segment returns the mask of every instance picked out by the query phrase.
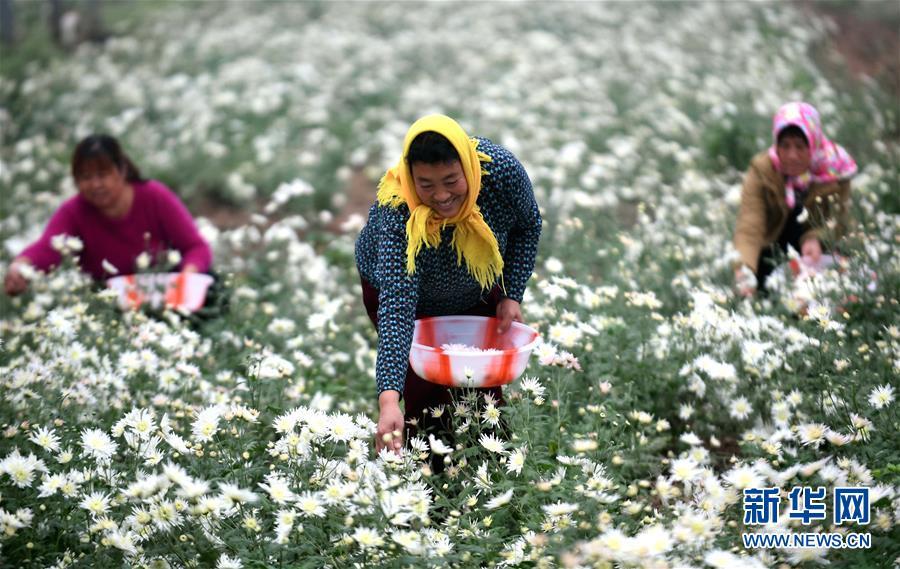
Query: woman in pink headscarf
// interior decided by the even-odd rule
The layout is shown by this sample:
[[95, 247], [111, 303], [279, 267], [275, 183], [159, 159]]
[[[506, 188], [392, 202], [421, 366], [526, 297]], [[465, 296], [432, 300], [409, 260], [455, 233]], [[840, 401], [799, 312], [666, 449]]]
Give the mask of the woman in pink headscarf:
[[735, 272], [738, 291], [745, 296], [753, 295], [756, 289], [765, 290], [765, 280], [773, 270], [778, 250], [785, 253], [790, 245], [812, 265], [819, 263], [825, 244], [829, 245], [841, 237], [846, 230], [848, 218], [850, 179], [857, 171], [856, 162], [843, 148], [826, 138], [822, 130], [819, 114], [813, 106], [802, 102], [792, 102], [781, 106], [773, 120], [773, 146], [754, 157], [744, 180], [734, 238], [734, 245], [740, 257]]

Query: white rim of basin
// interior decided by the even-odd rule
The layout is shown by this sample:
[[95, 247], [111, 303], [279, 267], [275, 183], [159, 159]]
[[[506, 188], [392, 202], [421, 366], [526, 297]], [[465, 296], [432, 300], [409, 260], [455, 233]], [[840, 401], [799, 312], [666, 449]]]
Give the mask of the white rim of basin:
[[[536, 345], [540, 342], [540, 334], [533, 328], [520, 322], [513, 321], [511, 326], [532, 332], [535, 336], [533, 340], [522, 346], [514, 348], [502, 349], [495, 349], [497, 353], [522, 352], [528, 350], [533, 350]], [[446, 350], [436, 347], [429, 346], [415, 342], [411, 346], [429, 352], [439, 352], [446, 355], [463, 356], [470, 356], [489, 355], [492, 352], [482, 353], [466, 350]], [[426, 317], [416, 320], [416, 323], [426, 320], [453, 319], [468, 321], [482, 321], [490, 319], [498, 320], [496, 317], [491, 317], [467, 315], [460, 315], [458, 316], [451, 315], [445, 316]]]

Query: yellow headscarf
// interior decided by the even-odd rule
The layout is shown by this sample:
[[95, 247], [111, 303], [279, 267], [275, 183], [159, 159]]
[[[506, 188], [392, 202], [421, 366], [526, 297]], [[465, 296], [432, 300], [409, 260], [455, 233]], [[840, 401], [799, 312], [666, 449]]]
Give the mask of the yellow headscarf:
[[[485, 221], [476, 201], [481, 188], [481, 176], [489, 173], [481, 169], [481, 162], [491, 162], [491, 157], [477, 150], [478, 140], [469, 137], [458, 123], [449, 117], [435, 114], [423, 117], [416, 121], [407, 132], [404, 142], [403, 154], [398, 164], [385, 173], [378, 186], [377, 201], [382, 206], [398, 207], [405, 202], [411, 212], [406, 227], [407, 240], [407, 272], [412, 275], [415, 271], [415, 259], [423, 246], [436, 247], [440, 245], [442, 228], [448, 225], [456, 226], [451, 244], [456, 251], [458, 265], [465, 259], [467, 270], [484, 289], [489, 289], [502, 273], [504, 263], [500, 253], [496, 238]], [[419, 134], [431, 131], [439, 133], [449, 140], [459, 155], [461, 164], [468, 186], [468, 194], [459, 212], [452, 218], [442, 218], [431, 208], [419, 200], [406, 159], [411, 143]]]

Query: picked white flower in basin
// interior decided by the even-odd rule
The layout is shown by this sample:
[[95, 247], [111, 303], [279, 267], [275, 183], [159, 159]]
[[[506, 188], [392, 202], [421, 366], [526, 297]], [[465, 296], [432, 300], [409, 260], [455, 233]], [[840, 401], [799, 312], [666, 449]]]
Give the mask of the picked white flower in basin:
[[108, 287], [118, 293], [119, 305], [123, 310], [136, 309], [145, 303], [155, 309], [165, 307], [193, 312], [199, 310], [205, 302], [207, 292], [214, 280], [209, 274], [180, 272], [182, 273], [145, 273], [115, 276], [106, 280]]
[[433, 383], [457, 387], [490, 387], [511, 383], [525, 371], [531, 353], [540, 340], [537, 331], [522, 323], [513, 322], [509, 330], [502, 334], [497, 333], [497, 319], [478, 316], [444, 316], [418, 319], [415, 323], [412, 346], [410, 353], [410, 365], [417, 375]]

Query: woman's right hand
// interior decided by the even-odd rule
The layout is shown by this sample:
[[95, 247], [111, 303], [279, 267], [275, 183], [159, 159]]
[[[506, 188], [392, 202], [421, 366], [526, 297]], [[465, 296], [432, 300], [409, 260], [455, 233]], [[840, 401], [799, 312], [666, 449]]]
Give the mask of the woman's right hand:
[[379, 399], [380, 413], [376, 433], [376, 452], [380, 453], [381, 449], [386, 447], [398, 454], [403, 445], [404, 415], [399, 406], [399, 392], [394, 390], [386, 390], [380, 394]]
[[28, 286], [28, 281], [22, 273], [20, 266], [21, 261], [17, 260], [10, 265], [7, 271], [4, 281], [4, 289], [6, 294], [10, 296], [15, 296], [25, 291]]

